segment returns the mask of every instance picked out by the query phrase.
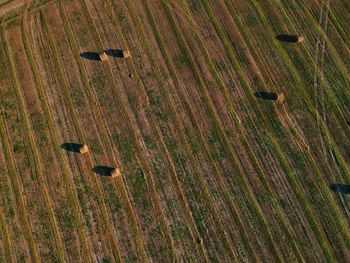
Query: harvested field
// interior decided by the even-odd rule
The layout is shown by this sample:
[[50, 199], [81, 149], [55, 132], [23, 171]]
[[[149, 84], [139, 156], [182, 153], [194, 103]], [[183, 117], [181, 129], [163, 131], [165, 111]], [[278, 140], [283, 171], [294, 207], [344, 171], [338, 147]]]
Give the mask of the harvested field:
[[350, 256], [350, 24], [350, 5], [346, 0], [249, 1], [237, 0], [60, 0], [5, 1], [0, 2], [0, 262], [316, 262], [350, 262]]

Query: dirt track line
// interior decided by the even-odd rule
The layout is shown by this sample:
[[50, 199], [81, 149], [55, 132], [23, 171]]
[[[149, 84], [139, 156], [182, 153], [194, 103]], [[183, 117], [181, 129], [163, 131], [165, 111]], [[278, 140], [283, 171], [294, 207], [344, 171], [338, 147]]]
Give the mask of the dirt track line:
[[[321, 111], [319, 108], [318, 102], [321, 101], [321, 105], [323, 112], [323, 118], [326, 126], [327, 126], [327, 122], [325, 108], [325, 99], [324, 90], [325, 86], [321, 84], [325, 83], [319, 78], [323, 78], [323, 66], [325, 54], [326, 46], [326, 40], [321, 33], [319, 34], [317, 40], [316, 46], [315, 63], [314, 61], [315, 66], [314, 81], [315, 103], [315, 107], [317, 111]], [[321, 6], [319, 24], [323, 29], [326, 35], [327, 33], [328, 17], [329, 11], [329, 7], [331, 0], [327, 0], [326, 4], [323, 0]], [[328, 160], [327, 155], [328, 157], [327, 151], [328, 152], [331, 146], [329, 145], [328, 140], [324, 139], [324, 134], [322, 130], [322, 126], [319, 125], [319, 114], [317, 114], [317, 121], [320, 131], [321, 142], [323, 151], [324, 157], [326, 161]], [[321, 98], [319, 100], [318, 91], [320, 87]], [[317, 74], [318, 71], [320, 71], [321, 75]], [[323, 8], [326, 7], [326, 10]], [[318, 56], [321, 55], [321, 57]]]
[[[316, 45], [315, 55], [314, 64], [314, 72], [315, 70], [314, 77], [314, 82], [315, 106], [318, 111], [319, 106], [318, 105], [318, 88], [320, 84], [319, 81], [318, 77], [317, 70], [319, 67], [319, 58], [320, 44], [323, 48], [323, 43], [321, 44], [322, 39], [321, 41], [322, 35], [320, 34], [318, 34]], [[321, 7], [320, 16], [319, 21], [318, 21], [320, 25], [322, 25], [324, 10], [323, 11], [324, 4], [324, 0], [322, 0]], [[319, 117], [317, 114], [317, 123], [319, 122], [318, 117]]]
[[[110, 243], [113, 249], [112, 250], [114, 257], [115, 261], [121, 261], [119, 248], [118, 247], [118, 243], [111, 231], [111, 225], [103, 195], [101, 184], [98, 180], [95, 175], [92, 175], [94, 185], [98, 192], [97, 200], [100, 205], [102, 213], [102, 218], [106, 226], [108, 226], [107, 234]], [[73, 104], [71, 95], [67, 86], [66, 80], [62, 71], [62, 63], [56, 55], [55, 55], [55, 60], [58, 66], [58, 72], [60, 77], [61, 83], [63, 85], [65, 96], [68, 100], [68, 104], [69, 110], [71, 114], [70, 114], [73, 118], [73, 122], [80, 141], [85, 142], [86, 140], [74, 107]], [[57, 49], [53, 41], [51, 33], [46, 24], [46, 32], [49, 37], [49, 42], [53, 51], [53, 53], [57, 55]], [[90, 163], [94, 163], [90, 154]], [[46, 18], [43, 19], [46, 21]]]

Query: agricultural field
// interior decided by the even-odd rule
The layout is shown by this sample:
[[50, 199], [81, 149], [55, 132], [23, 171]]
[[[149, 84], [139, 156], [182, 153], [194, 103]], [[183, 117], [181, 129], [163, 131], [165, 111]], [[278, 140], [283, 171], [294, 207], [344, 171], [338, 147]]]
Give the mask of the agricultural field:
[[[350, 261], [350, 2], [345, 0], [32, 0], [0, 0], [0, 262], [346, 262]], [[72, 143], [87, 144], [89, 153], [80, 154], [63, 147]], [[287, 43], [276, 36], [285, 34], [305, 37], [302, 43]], [[117, 167], [122, 173], [116, 178], [100, 171], [107, 167]], [[284, 101], [265, 100], [264, 91], [284, 96]], [[120, 57], [121, 50], [129, 50], [131, 58]], [[98, 54], [105, 51], [107, 60], [102, 62]]]

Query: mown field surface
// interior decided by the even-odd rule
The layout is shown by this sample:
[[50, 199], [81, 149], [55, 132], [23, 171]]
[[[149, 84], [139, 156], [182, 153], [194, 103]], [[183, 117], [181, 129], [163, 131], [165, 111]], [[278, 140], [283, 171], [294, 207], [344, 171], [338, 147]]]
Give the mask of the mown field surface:
[[[148, 262], [350, 262], [350, 257], [350, 55], [350, 5], [348, 0], [148, 0], [76, 0], [44, 1], [0, 0], [0, 262]], [[286, 101], [282, 104], [256, 98], [254, 94], [262, 91], [284, 93]], [[129, 49], [133, 58], [126, 59], [110, 56], [107, 62], [97, 60], [97, 53], [107, 50], [110, 55], [120, 49]], [[92, 171], [95, 166], [119, 167], [123, 175], [117, 178], [98, 175]], [[60, 147], [64, 143], [86, 143], [91, 150], [87, 155], [68, 152]], [[281, 42], [275, 38], [280, 34], [304, 35], [305, 41], [299, 44]]]

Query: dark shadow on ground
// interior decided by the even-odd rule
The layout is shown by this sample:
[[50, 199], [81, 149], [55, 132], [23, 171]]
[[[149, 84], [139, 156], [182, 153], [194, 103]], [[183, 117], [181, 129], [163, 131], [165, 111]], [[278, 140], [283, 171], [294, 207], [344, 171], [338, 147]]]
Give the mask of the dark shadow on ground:
[[350, 194], [350, 185], [342, 184], [332, 184], [331, 186], [330, 184], [330, 189], [335, 192], [345, 194]]
[[276, 36], [277, 40], [282, 41], [280, 42], [296, 43], [298, 42], [298, 36], [285, 34], [281, 34]]
[[111, 172], [115, 169], [107, 166], [96, 166], [91, 170], [95, 173], [102, 176], [111, 176]]
[[80, 147], [84, 146], [82, 144], [72, 143], [63, 143], [61, 146], [61, 148], [69, 152], [73, 152], [78, 153], [80, 152]]
[[83, 58], [96, 61], [100, 61], [100, 58], [99, 53], [95, 52], [83, 52], [79, 54], [81, 55], [80, 56]]
[[278, 96], [276, 93], [272, 92], [259, 91], [254, 93], [255, 97], [260, 98], [258, 99], [269, 100], [277, 100]]
[[105, 50], [105, 53], [110, 56], [114, 57], [123, 58], [123, 51], [119, 49], [107, 49], [109, 50]]

